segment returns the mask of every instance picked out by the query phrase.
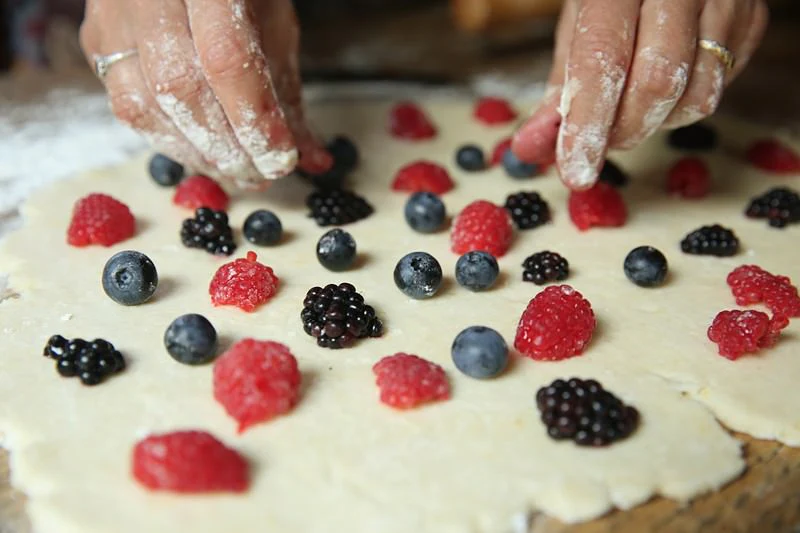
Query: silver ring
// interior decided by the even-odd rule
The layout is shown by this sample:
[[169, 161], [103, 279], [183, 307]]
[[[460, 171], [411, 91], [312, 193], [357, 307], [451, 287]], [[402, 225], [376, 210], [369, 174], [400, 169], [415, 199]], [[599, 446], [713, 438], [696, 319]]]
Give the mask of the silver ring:
[[134, 56], [139, 53], [136, 49], [125, 50], [127, 51], [116, 52], [105, 55], [93, 55], [95, 73], [98, 78], [102, 80], [106, 77], [110, 69], [115, 63]]

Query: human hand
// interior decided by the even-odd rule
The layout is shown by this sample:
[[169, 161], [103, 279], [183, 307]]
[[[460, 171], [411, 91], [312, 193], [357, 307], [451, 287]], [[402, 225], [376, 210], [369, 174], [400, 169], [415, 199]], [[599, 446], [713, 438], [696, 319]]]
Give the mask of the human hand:
[[[768, 12], [764, 0], [566, 0], [556, 32], [554, 62], [549, 80], [549, 88], [540, 106], [515, 134], [511, 148], [521, 159], [532, 162], [556, 161], [563, 181], [572, 189], [587, 189], [595, 183], [609, 148], [632, 149], [660, 128], [675, 128], [695, 122], [715, 112], [725, 88], [744, 68], [760, 42], [767, 24]], [[736, 64], [730, 72], [716, 55], [698, 46], [699, 39], [709, 39], [723, 44], [735, 54]]]
[[297, 58], [299, 31], [290, 0], [88, 0], [84, 22], [81, 28], [81, 45], [88, 59], [93, 63], [93, 56], [134, 49], [139, 53], [113, 65], [104, 80], [113, 112], [119, 119], [141, 133], [159, 150], [197, 170], [213, 176], [232, 178], [241, 186], [261, 187], [265, 181], [287, 175], [297, 165], [311, 173], [326, 170], [331, 164], [331, 157], [310, 130], [304, 118]]

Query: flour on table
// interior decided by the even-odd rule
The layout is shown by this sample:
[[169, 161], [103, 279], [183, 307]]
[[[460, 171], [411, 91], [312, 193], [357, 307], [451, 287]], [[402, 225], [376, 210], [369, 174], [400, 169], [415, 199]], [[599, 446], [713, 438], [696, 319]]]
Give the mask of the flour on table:
[[[274, 210], [293, 237], [278, 247], [255, 250], [282, 280], [277, 297], [252, 314], [211, 306], [206, 287], [224, 259], [179, 246], [177, 230], [189, 213], [170, 204], [171, 191], [153, 185], [145, 173], [145, 156], [118, 167], [97, 171], [39, 190], [24, 207], [25, 227], [6, 238], [0, 250], [0, 271], [8, 272], [20, 297], [0, 303], [0, 321], [7, 332], [0, 337], [0, 424], [10, 448], [15, 484], [29, 496], [27, 508], [36, 533], [172, 533], [178, 528], [195, 533], [347, 531], [357, 533], [500, 532], [518, 530], [522, 515], [533, 510], [571, 522], [590, 520], [615, 508], [628, 509], [659, 495], [684, 501], [736, 479], [744, 469], [741, 446], [716, 420], [735, 430], [800, 446], [800, 395], [792, 394], [800, 367], [797, 323], [791, 324], [776, 347], [732, 363], [718, 355], [705, 332], [717, 311], [736, 307], [724, 277], [737, 265], [754, 262], [774, 273], [798, 276], [800, 227], [776, 230], [741, 215], [748, 198], [788, 179], [761, 175], [720, 150], [706, 157], [715, 180], [712, 196], [698, 203], [667, 197], [662, 190], [665, 171], [680, 154], [667, 148], [662, 135], [615, 160], [636, 178], [623, 192], [632, 215], [625, 228], [577, 232], [566, 215], [566, 191], [553, 172], [530, 181], [511, 180], [498, 168], [467, 176], [453, 165], [453, 152], [465, 141], [489, 148], [511, 128], [487, 128], [472, 120], [470, 102], [452, 99], [423, 102], [441, 134], [428, 143], [399, 142], [385, 133], [389, 103], [312, 105], [311, 116], [326, 136], [348, 133], [359, 146], [363, 160], [353, 177], [357, 190], [377, 208], [372, 217], [347, 227], [368, 259], [359, 269], [339, 274], [326, 271], [314, 260], [314, 243], [324, 231], [307, 218], [303, 200], [310, 189], [297, 179], [280, 180], [266, 193], [234, 198], [229, 216], [235, 228], [257, 207]], [[463, 291], [451, 279], [457, 257], [450, 251], [448, 233], [416, 235], [401, 221], [405, 195], [389, 191], [395, 170], [419, 157], [438, 161], [450, 170], [458, 186], [442, 198], [453, 215], [476, 197], [498, 202], [519, 189], [539, 191], [554, 209], [553, 223], [518, 235], [508, 255], [499, 260], [506, 279], [487, 294]], [[583, 356], [552, 364], [515, 356], [507, 372], [495, 381], [475, 381], [460, 374], [450, 360], [451, 339], [466, 326], [482, 324], [496, 329], [511, 343], [521, 311], [540, 288], [520, 280], [520, 265], [526, 256], [548, 248], [567, 257], [573, 270], [568, 282], [592, 302], [600, 326]], [[247, 336], [286, 343], [298, 359], [304, 382], [301, 402], [292, 413], [238, 435], [235, 423], [213, 399], [211, 367], [186, 367], [165, 354], [162, 332], [177, 315], [191, 312], [204, 313], [227, 344]], [[146, 492], [131, 479], [129, 458], [132, 445], [145, 434], [191, 428], [208, 430], [252, 461], [252, 487], [248, 494], [195, 497]], [[594, 378], [642, 414], [642, 424], [630, 438], [602, 450], [549, 440], [535, 405], [535, 391], [555, 378]], [[337, 352], [323, 349], [302, 332], [299, 314], [306, 291], [314, 285], [351, 281], [384, 319], [386, 335]], [[396, 412], [380, 403], [371, 367], [380, 357], [400, 351], [414, 353], [443, 365], [452, 383], [453, 399], [407, 412]], [[128, 203], [140, 224], [136, 237], [111, 248], [70, 249], [63, 240], [74, 200], [90, 192], [106, 192]], [[70, 337], [106, 338], [125, 354], [129, 368], [94, 389], [59, 377], [40, 349], [54, 332]], [[98, 280], [107, 257], [122, 249], [138, 249], [154, 259], [163, 285], [151, 302], [139, 307], [119, 307], [104, 294]], [[449, 287], [428, 301], [410, 301], [393, 286], [391, 273], [398, 258], [417, 249], [437, 256], [450, 280]], [[629, 250], [645, 243], [666, 253], [672, 274], [664, 288], [644, 290], [626, 281], [621, 263]], [[711, 222], [734, 228], [744, 251], [731, 258], [687, 256], [677, 246], [688, 231]], [[735, 150], [754, 138], [750, 130], [726, 124], [720, 135]], [[242, 243], [235, 258], [253, 248]]]

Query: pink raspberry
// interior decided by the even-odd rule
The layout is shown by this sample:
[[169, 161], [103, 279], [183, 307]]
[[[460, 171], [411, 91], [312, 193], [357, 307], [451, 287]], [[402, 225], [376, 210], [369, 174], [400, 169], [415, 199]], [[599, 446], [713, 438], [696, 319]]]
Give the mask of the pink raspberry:
[[244, 259], [240, 258], [221, 266], [212, 279], [209, 288], [212, 302], [215, 306], [234, 305], [246, 312], [251, 312], [272, 298], [277, 291], [279, 280], [271, 268], [258, 262], [256, 252], [249, 251]]
[[247, 461], [236, 451], [228, 448], [211, 434], [201, 431], [179, 431], [170, 433], [149, 436], [136, 444], [132, 454], [132, 472], [135, 479], [148, 489], [180, 493], [243, 492], [249, 488], [249, 467]]
[[397, 173], [391, 186], [393, 190], [397, 191], [416, 192], [425, 191], [440, 195], [449, 191], [454, 187], [453, 181], [446, 169], [435, 163], [423, 160], [411, 163], [401, 168]]
[[390, 112], [390, 123], [389, 128], [392, 135], [397, 138], [413, 140], [422, 140], [432, 138], [436, 136], [437, 132], [436, 128], [420, 107], [413, 103], [409, 102], [400, 102], [393, 107]]
[[133, 236], [135, 232], [135, 218], [127, 206], [109, 195], [93, 193], [77, 201], [74, 207], [71, 221], [67, 233], [67, 243], [76, 247], [83, 247], [95, 244], [107, 247], [125, 240]]
[[206, 207], [218, 211], [226, 211], [229, 203], [229, 198], [227, 194], [218, 183], [209, 177], [196, 175], [188, 177], [182, 180], [177, 186], [173, 198], [173, 204], [194, 210], [201, 207]]
[[800, 173], [800, 156], [789, 147], [774, 139], [762, 139], [752, 144], [746, 153], [746, 157], [749, 162], [760, 169], [769, 172], [781, 174]]
[[496, 257], [502, 256], [509, 250], [513, 237], [513, 227], [507, 210], [485, 200], [477, 200], [465, 207], [454, 221], [451, 236], [451, 250], [460, 255], [472, 251], [485, 251]]
[[571, 191], [568, 200], [568, 212], [573, 223], [580, 231], [585, 231], [593, 227], [616, 227], [623, 226], [627, 219], [627, 209], [622, 197], [616, 188], [599, 180], [591, 189], [580, 191]]
[[771, 321], [767, 314], [760, 311], [748, 310], [725, 310], [717, 314], [707, 332], [708, 338], [718, 345], [719, 354], [731, 360], [735, 360], [747, 353], [754, 353], [760, 350], [774, 345], [777, 341], [781, 330], [788, 326], [788, 319], [777, 314]]
[[450, 385], [444, 370], [438, 365], [414, 355], [402, 353], [397, 353], [390, 356], [386, 356], [373, 366], [373, 371], [376, 377], [376, 383], [380, 390], [380, 400], [385, 404], [398, 409], [410, 409], [425, 403], [449, 399], [450, 395]]
[[707, 196], [711, 186], [710, 173], [708, 167], [702, 159], [695, 157], [687, 157], [681, 159], [672, 166], [668, 173], [667, 186], [667, 191], [671, 194], [676, 194], [686, 198], [701, 198]]
[[239, 424], [238, 431], [242, 432], [252, 425], [267, 421], [290, 411], [298, 401], [301, 378], [296, 359], [287, 347], [276, 342], [245, 339], [238, 342], [217, 359], [214, 365], [213, 374], [214, 397]]
[[479, 121], [487, 125], [505, 124], [514, 120], [517, 118], [517, 113], [506, 99], [491, 97], [483, 97], [477, 101], [473, 113], [475, 118]]
[[781, 315], [787, 317], [800, 317], [800, 296], [797, 289], [786, 276], [774, 275], [755, 265], [743, 265], [733, 270], [727, 277], [727, 282], [730, 287], [738, 305], [747, 305], [763, 303], [776, 315]]
[[591, 340], [596, 324], [595, 317], [590, 303], [577, 291], [569, 285], [547, 287], [532, 299], [523, 313], [518, 324], [514, 345], [520, 353], [535, 360], [546, 361], [556, 361], [580, 355]]

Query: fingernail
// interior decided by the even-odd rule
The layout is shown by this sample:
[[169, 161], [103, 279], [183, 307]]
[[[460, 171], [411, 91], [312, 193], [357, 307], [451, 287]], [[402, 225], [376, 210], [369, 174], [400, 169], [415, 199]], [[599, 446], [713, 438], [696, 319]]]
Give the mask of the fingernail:
[[563, 123], [560, 130], [557, 145], [557, 153], [561, 178], [570, 189], [581, 190], [592, 187], [598, 179], [600, 162], [603, 148], [603, 138], [601, 128], [589, 126], [579, 130], [575, 125]]

